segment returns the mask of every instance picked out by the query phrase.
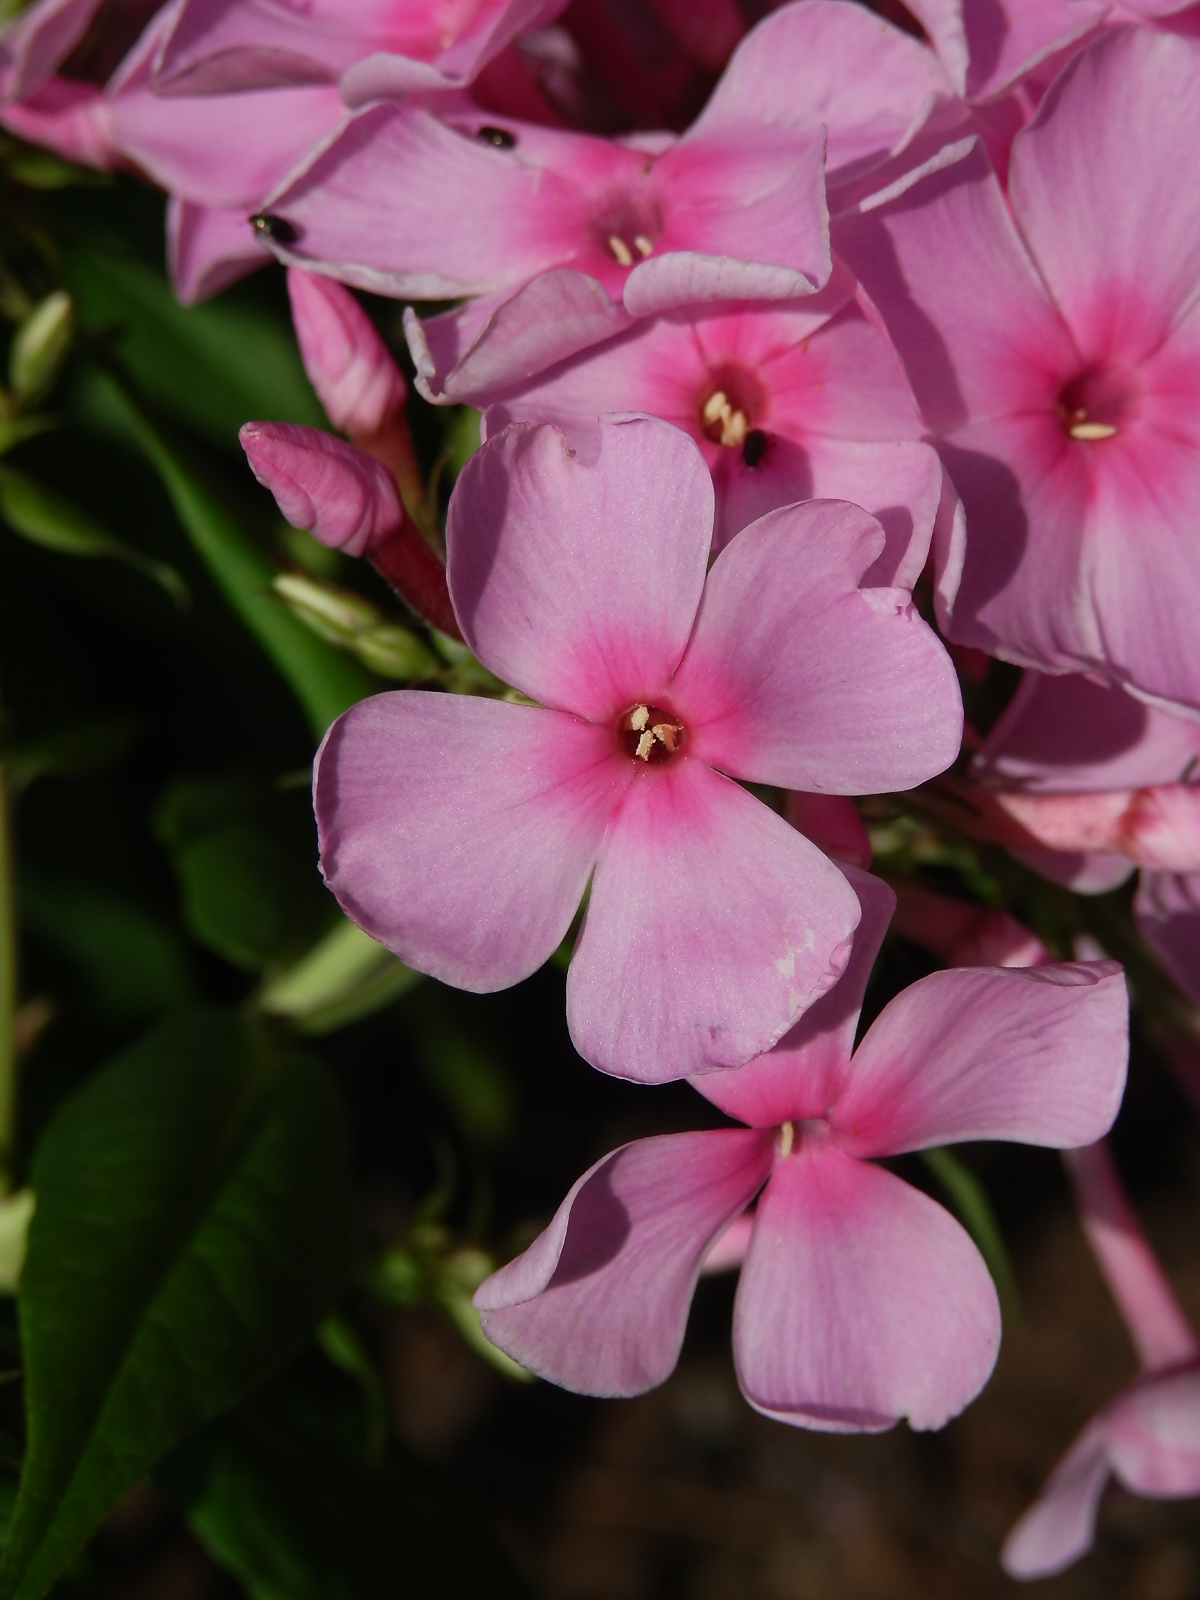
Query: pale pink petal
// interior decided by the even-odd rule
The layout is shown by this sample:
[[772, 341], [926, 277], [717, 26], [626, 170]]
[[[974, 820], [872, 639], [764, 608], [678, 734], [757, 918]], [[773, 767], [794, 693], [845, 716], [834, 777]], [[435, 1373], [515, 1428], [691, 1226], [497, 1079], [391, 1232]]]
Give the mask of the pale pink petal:
[[307, 374], [332, 424], [352, 436], [376, 434], [405, 405], [406, 389], [403, 375], [364, 309], [349, 291], [328, 278], [290, 268], [287, 280], [294, 329]]
[[734, 1219], [710, 1247], [704, 1258], [701, 1270], [703, 1276], [713, 1275], [740, 1268], [744, 1262], [754, 1225], [754, 1215], [752, 1210], [747, 1210]]
[[401, 691], [365, 699], [336, 721], [319, 750], [313, 786], [324, 877], [349, 917], [411, 965], [459, 988], [485, 992], [514, 984], [541, 966], [565, 936], [592, 870], [609, 819], [632, 774], [614, 761], [607, 732], [558, 712], [438, 693]]
[[1014, 143], [1010, 172], [1010, 192], [1014, 210], [1032, 252], [1084, 357], [1136, 360], [1157, 348], [1182, 309], [1194, 303], [1200, 278], [1200, 206], [1179, 190], [1178, 151], [1200, 147], [1200, 56], [1189, 42], [1145, 29], [1127, 29], [1102, 38], [1074, 59], [1057, 79], [1031, 125]]
[[625, 1146], [602, 1159], [575, 1184], [549, 1226], [522, 1255], [487, 1279], [474, 1296], [483, 1329], [491, 1342], [538, 1375], [577, 1392], [611, 1397], [638, 1394], [662, 1382], [675, 1367], [696, 1282], [708, 1248], [753, 1196], [771, 1170], [773, 1137], [748, 1130], [725, 1129], [648, 1138]]
[[815, 1002], [774, 1048], [737, 1070], [700, 1075], [691, 1080], [693, 1087], [728, 1114], [755, 1127], [774, 1127], [788, 1121], [823, 1117], [829, 1112], [849, 1065], [864, 993], [896, 903], [895, 893], [882, 881], [843, 863], [842, 870], [859, 900], [861, 915], [846, 968], [832, 989]]
[[1108, 1409], [1109, 1459], [1114, 1474], [1128, 1488], [1138, 1493], [1167, 1498], [1200, 1494], [1200, 1372], [1193, 1366], [1187, 1370], [1154, 1376], [1132, 1386]]
[[888, 1004], [861, 1042], [832, 1116], [840, 1146], [858, 1156], [885, 1155], [962, 1140], [1001, 1139], [1060, 1147], [1092, 1143], [1108, 1131], [1119, 1106], [1125, 1082], [1128, 1046], [1128, 1000], [1123, 970], [1113, 960], [1026, 967], [940, 971], [916, 982]]
[[786, 796], [784, 814], [790, 822], [828, 854], [843, 862], [864, 870], [871, 866], [873, 852], [868, 832], [853, 801], [846, 797], [814, 794], [801, 791], [789, 791]]
[[244, 207], [225, 209], [196, 205], [172, 195], [168, 203], [167, 236], [168, 262], [172, 285], [179, 300], [186, 305], [195, 304], [215, 294], [272, 259], [248, 222]]
[[0, 105], [0, 124], [27, 142], [47, 148], [69, 161], [104, 170], [111, 170], [122, 165], [123, 155], [117, 145], [112, 124], [112, 105], [108, 97], [98, 87], [62, 78], [50, 78], [24, 101]]
[[1132, 876], [1137, 869], [1125, 855], [1102, 852], [1065, 852], [1035, 847], [1009, 846], [1009, 853], [1039, 875], [1081, 894], [1105, 894], [1118, 887]]
[[[983, 100], [995, 97], [1052, 54], [1081, 39], [1103, 19], [1110, 7], [1098, 0], [1000, 0], [987, 4], [973, 4], [965, 0], [962, 10], [970, 61], [966, 81], [967, 98]], [[923, 23], [931, 0], [918, 0], [913, 9]]]
[[[401, 97], [416, 92], [453, 88], [470, 82], [489, 63], [495, 64], [499, 56], [518, 36], [552, 21], [563, 9], [565, 0], [505, 0], [480, 7], [474, 25], [467, 28], [462, 35], [437, 53], [429, 68], [409, 54], [398, 54], [393, 51], [375, 53], [345, 73], [341, 87], [346, 104], [356, 107], [380, 98]], [[423, 19], [429, 15], [424, 6], [417, 6], [417, 14]]]
[[[596, 279], [571, 268], [558, 268], [542, 273], [494, 306], [490, 297], [422, 322], [409, 307], [405, 314], [405, 327], [422, 394], [433, 403], [468, 402], [478, 407], [583, 350], [613, 338], [631, 325], [631, 316]], [[640, 409], [628, 393], [610, 405], [597, 395], [589, 410], [589, 421], [605, 410]], [[527, 407], [511, 414], [538, 421], [560, 421], [553, 410]]]
[[1096, 1515], [1109, 1472], [1105, 1418], [1103, 1413], [1087, 1425], [1055, 1469], [1036, 1503], [1015, 1523], [1004, 1544], [1000, 1561], [1011, 1577], [1022, 1579], [1045, 1578], [1063, 1570], [1090, 1549], [1094, 1538]]
[[981, 144], [974, 142], [946, 149], [923, 175], [920, 171], [834, 225], [834, 243], [886, 324], [929, 425], [943, 433], [966, 422], [1045, 408], [1051, 410], [1061, 383], [1077, 369], [1077, 357], [1067, 332], [1021, 240]]
[[265, 422], [244, 423], [238, 435], [255, 476], [274, 496], [283, 516], [292, 526], [310, 531], [321, 543], [356, 557], [366, 555], [400, 529], [403, 513], [394, 479], [384, 466], [363, 451], [332, 434], [307, 426]]
[[1200, 874], [1182, 875], [1143, 872], [1134, 901], [1134, 913], [1139, 930], [1179, 989], [1193, 1004], [1200, 1005]]
[[295, 242], [277, 248], [282, 258], [297, 266], [314, 266], [356, 286], [391, 295], [419, 299], [444, 299], [517, 287], [542, 270], [560, 264], [572, 251], [563, 241], [584, 232], [585, 197], [559, 175], [510, 151], [495, 149], [417, 108], [378, 104], [354, 115], [344, 129], [264, 202], [265, 208], [285, 219], [296, 232]]
[[734, 1352], [739, 1384], [752, 1406], [779, 1420], [828, 1431], [879, 1431], [906, 1417], [916, 1429], [939, 1428], [974, 1398], [992, 1370], [999, 1344], [1000, 1318], [995, 1290], [979, 1253], [959, 1224], [939, 1205], [884, 1169], [849, 1158], [829, 1143], [800, 1134], [800, 1151], [779, 1163], [758, 1203], [754, 1232], [734, 1304]]
[[518, 425], [491, 439], [470, 459], [458, 480], [449, 515], [447, 536], [449, 586], [464, 637], [490, 670], [535, 699], [608, 722], [640, 702], [659, 704], [687, 643], [704, 583], [713, 516], [712, 483], [699, 451], [683, 433], [656, 418], [602, 419], [598, 457], [589, 465], [579, 459], [556, 428]]
[[860, 907], [846, 879], [812, 844], [739, 786], [685, 755], [637, 771], [601, 850], [583, 930], [567, 978], [567, 1014], [573, 1042], [587, 1061], [611, 1074], [650, 1083], [742, 1064], [774, 1044], [803, 1011], [833, 984], [846, 962]]
[[845, 169], [865, 170], [881, 161], [905, 140], [926, 113], [928, 98], [949, 92], [950, 86], [933, 54], [917, 41], [861, 7], [832, 0], [807, 0], [806, 4], [785, 6], [762, 20], [737, 47], [709, 103], [684, 139], [724, 137], [766, 124], [796, 133], [812, 133], [823, 124], [828, 130], [827, 164], [831, 173], [843, 175]]
[[1030, 671], [1024, 675], [1016, 693], [972, 763], [972, 774], [984, 782], [1049, 793], [1128, 788], [1180, 781], [1188, 769], [1200, 761], [1200, 725], [1169, 716], [1131, 697], [1117, 686], [1102, 684], [1080, 674], [1050, 676]]
[[820, 501], [775, 511], [743, 530], [719, 556], [709, 576], [691, 643], [674, 681], [672, 703], [692, 731], [694, 753], [735, 776], [796, 789], [849, 794], [908, 788], [945, 769], [958, 753], [963, 718], [957, 679], [945, 649], [915, 611], [907, 590], [858, 588], [864, 574], [884, 550], [883, 530], [863, 510], [842, 501]]
[[25, 100], [35, 93], [57, 69], [84, 34], [101, 4], [101, 0], [37, 0], [0, 30], [0, 100], [9, 101]]

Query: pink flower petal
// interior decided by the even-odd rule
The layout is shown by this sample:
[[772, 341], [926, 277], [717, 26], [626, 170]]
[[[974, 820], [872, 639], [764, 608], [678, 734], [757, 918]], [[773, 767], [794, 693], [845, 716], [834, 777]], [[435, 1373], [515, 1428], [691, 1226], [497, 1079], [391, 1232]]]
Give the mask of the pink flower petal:
[[[991, 100], [1048, 57], [1085, 36], [1103, 19], [1110, 7], [1095, 0], [996, 0], [995, 4], [979, 5], [967, 1], [961, 5], [970, 58], [966, 84], [966, 95], [973, 100]], [[923, 23], [928, 0], [924, 0], [919, 12]]]
[[820, 997], [775, 1047], [738, 1070], [700, 1075], [691, 1080], [692, 1086], [729, 1115], [754, 1127], [776, 1127], [788, 1121], [825, 1117], [848, 1070], [865, 990], [896, 904], [896, 894], [882, 881], [843, 863], [841, 869], [859, 899], [861, 913], [848, 964], [832, 990]]
[[559, 713], [460, 696], [400, 691], [363, 700], [333, 724], [318, 754], [313, 787], [323, 875], [348, 916], [409, 964], [461, 989], [488, 991], [514, 984], [541, 966], [565, 936], [594, 864], [607, 823], [633, 773], [614, 761], [608, 732]]
[[1092, 1143], [1108, 1131], [1119, 1106], [1125, 1082], [1128, 1042], [1128, 1000], [1122, 968], [1111, 960], [1020, 968], [970, 969], [937, 972], [913, 984], [888, 1004], [861, 1042], [831, 1119], [841, 1147], [858, 1156], [885, 1155], [961, 1140], [1000, 1139], [1060, 1147]]
[[516, 426], [491, 439], [469, 460], [457, 483], [448, 520], [448, 575], [456, 613], [470, 648], [499, 676], [535, 699], [607, 722], [639, 702], [659, 703], [689, 638], [702, 590], [714, 514], [710, 476], [695, 445], [676, 429], [652, 417], [601, 420], [599, 453], [593, 464], [583, 464], [554, 427]]
[[0, 101], [23, 101], [36, 92], [57, 69], [86, 32], [102, 0], [36, 0], [22, 14], [12, 19], [0, 31]]
[[[1178, 150], [1200, 147], [1200, 59], [1191, 43], [1142, 28], [1111, 33], [1077, 56], [1056, 80], [1032, 124], [1013, 144], [1009, 191], [1021, 229], [1085, 359], [1122, 357], [1132, 363], [1158, 347], [1181, 309], [1193, 303], [1200, 274], [1200, 205], [1179, 192]], [[1097, 290], [1116, 289], [1117, 303]]]
[[167, 229], [168, 261], [172, 285], [179, 300], [186, 305], [195, 304], [215, 294], [272, 259], [248, 223], [244, 207], [228, 209], [200, 206], [173, 196], [169, 199]]
[[948, 433], [966, 422], [1052, 407], [1059, 385], [1076, 370], [1078, 359], [1068, 334], [1019, 235], [981, 144], [975, 142], [945, 150], [924, 174], [918, 171], [853, 214], [836, 219], [833, 242], [881, 315], [930, 426]]
[[112, 124], [112, 103], [108, 96], [95, 86], [55, 76], [43, 83], [32, 95], [20, 102], [0, 103], [0, 125], [28, 142], [51, 150], [67, 160], [104, 170], [113, 170], [123, 164], [123, 155], [116, 142]]
[[906, 591], [857, 587], [884, 547], [883, 530], [863, 510], [840, 501], [817, 501], [772, 512], [738, 534], [712, 567], [690, 645], [674, 681], [672, 703], [693, 731], [694, 754], [736, 776], [796, 789], [851, 794], [909, 788], [941, 771], [955, 759], [961, 738], [962, 714], [957, 678], [941, 643], [917, 614]]
[[1110, 1407], [1107, 1416], [1109, 1439], [1109, 1459], [1113, 1472], [1126, 1487], [1138, 1493], [1163, 1497], [1191, 1496], [1200, 1493], [1200, 1373], [1194, 1368], [1152, 1377], [1132, 1386]]
[[1103, 1415], [1088, 1424], [1056, 1468], [1037, 1501], [1013, 1527], [1005, 1542], [1000, 1560], [1010, 1576], [1021, 1579], [1048, 1577], [1063, 1570], [1091, 1548], [1101, 1495], [1109, 1477], [1107, 1434]]
[[849, 1158], [828, 1142], [801, 1136], [801, 1150], [779, 1163], [758, 1203], [754, 1231], [734, 1304], [734, 1351], [739, 1384], [753, 1407], [781, 1421], [828, 1431], [880, 1431], [906, 1416], [916, 1429], [939, 1428], [975, 1397], [993, 1368], [1001, 1324], [996, 1293], [981, 1257], [962, 1228], [943, 1208], [884, 1169]]
[[624, 1146], [598, 1162], [574, 1185], [549, 1226], [524, 1254], [492, 1275], [474, 1295], [483, 1328], [491, 1342], [538, 1375], [577, 1392], [611, 1397], [638, 1394], [662, 1382], [675, 1367], [696, 1282], [708, 1248], [753, 1196], [771, 1170], [773, 1137], [746, 1130], [724, 1129], [649, 1138]]
[[406, 398], [406, 386], [400, 369], [361, 305], [351, 293], [333, 280], [290, 268], [287, 279], [294, 330], [307, 374], [333, 426], [353, 436], [376, 434], [401, 410]]
[[1142, 872], [1134, 903], [1134, 914], [1139, 930], [1179, 989], [1193, 1004], [1200, 1005], [1200, 874], [1182, 875]]
[[1014, 697], [993, 728], [972, 766], [972, 775], [989, 784], [1047, 793], [1133, 788], [1179, 781], [1200, 756], [1200, 725], [1169, 716], [1133, 698], [1117, 686], [1100, 684], [1080, 674], [1052, 676], [1027, 671]]
[[859, 904], [844, 877], [814, 846], [743, 789], [686, 756], [639, 770], [603, 844], [583, 930], [567, 977], [567, 1013], [572, 1039], [583, 1058], [608, 1073], [648, 1083], [742, 1064], [774, 1044], [800, 1014], [833, 984], [849, 956], [849, 938], [859, 919]]
[[950, 87], [931, 51], [863, 8], [827, 0], [807, 0], [806, 4], [785, 6], [762, 20], [737, 47], [711, 99], [684, 140], [725, 137], [764, 124], [796, 133], [813, 132], [823, 123], [828, 131], [828, 167], [834, 174], [851, 167], [859, 172], [879, 163], [900, 145], [926, 114], [928, 97], [947, 93]]

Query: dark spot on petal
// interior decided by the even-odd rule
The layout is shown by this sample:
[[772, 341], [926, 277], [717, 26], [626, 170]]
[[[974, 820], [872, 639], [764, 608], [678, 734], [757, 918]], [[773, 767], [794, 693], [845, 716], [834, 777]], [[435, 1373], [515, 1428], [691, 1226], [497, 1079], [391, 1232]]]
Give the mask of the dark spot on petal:
[[510, 150], [516, 146], [517, 140], [515, 135], [509, 131], [495, 126], [485, 125], [477, 129], [476, 138], [480, 141], [497, 149]]

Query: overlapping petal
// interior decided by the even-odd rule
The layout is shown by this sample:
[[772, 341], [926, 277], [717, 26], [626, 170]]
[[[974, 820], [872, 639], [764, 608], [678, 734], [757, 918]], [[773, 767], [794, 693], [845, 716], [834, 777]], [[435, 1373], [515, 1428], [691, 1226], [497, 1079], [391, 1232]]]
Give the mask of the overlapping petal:
[[996, 1293], [983, 1262], [964, 1230], [943, 1208], [886, 1170], [847, 1157], [828, 1141], [813, 1141], [778, 1165], [757, 1205], [755, 1226], [734, 1305], [734, 1352], [739, 1384], [752, 1406], [780, 1420], [829, 1431], [879, 1431], [906, 1417], [917, 1430], [940, 1427], [974, 1398], [991, 1371], [999, 1344], [1000, 1322]]
[[856, 896], [838, 869], [811, 843], [739, 786], [686, 755], [636, 773], [600, 852], [586, 918], [567, 978], [567, 1011], [572, 1037], [582, 1056], [608, 1073], [649, 1083], [742, 1064], [774, 1044], [804, 1010], [834, 983], [850, 954], [850, 937], [860, 917]]
[[448, 571], [451, 592], [464, 637], [484, 662], [505, 680], [537, 700], [609, 722], [634, 704], [662, 696], [687, 644], [702, 593], [713, 518], [713, 490], [703, 461], [687, 437], [665, 422], [645, 417], [601, 420], [599, 455], [588, 465], [574, 455], [565, 437], [552, 428], [517, 427], [498, 437], [468, 462], [457, 485], [448, 523]]
[[797, 789], [852, 794], [911, 787], [949, 766], [960, 746], [962, 715], [957, 679], [943, 647], [915, 611], [907, 590], [858, 589], [863, 575], [884, 549], [883, 529], [865, 512], [844, 502], [824, 501], [777, 510], [742, 531], [718, 558], [709, 576], [692, 640], [673, 685], [673, 703], [694, 731], [693, 752], [735, 776]]
[[1108, 1131], [1122, 1098], [1128, 1053], [1128, 1001], [1122, 967], [1110, 960], [1019, 968], [939, 971], [913, 984], [888, 1004], [862, 1040], [831, 1118], [841, 1148], [857, 1156], [880, 1156], [962, 1140], [1003, 1139], [1060, 1147], [1091, 1143]]
[[460, 988], [481, 992], [506, 987], [537, 970], [565, 936], [586, 885], [612, 812], [633, 775], [631, 764], [615, 762], [610, 733], [560, 712], [427, 692], [399, 691], [361, 701], [332, 726], [318, 754], [313, 787], [323, 875], [349, 916], [408, 963]]
[[774, 1136], [750, 1130], [725, 1129], [648, 1138], [622, 1147], [602, 1159], [577, 1181], [546, 1230], [524, 1254], [492, 1275], [475, 1294], [483, 1328], [491, 1341], [538, 1375], [582, 1393], [612, 1396], [637, 1394], [662, 1382], [676, 1365], [695, 1284], [708, 1248], [749, 1201], [770, 1172]]

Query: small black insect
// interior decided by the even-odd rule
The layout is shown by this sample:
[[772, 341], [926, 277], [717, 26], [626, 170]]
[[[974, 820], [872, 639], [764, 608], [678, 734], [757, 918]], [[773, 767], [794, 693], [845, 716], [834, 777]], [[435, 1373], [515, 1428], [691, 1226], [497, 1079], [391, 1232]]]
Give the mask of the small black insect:
[[298, 230], [293, 224], [281, 217], [266, 213], [259, 213], [251, 216], [249, 220], [256, 233], [283, 245], [294, 243], [298, 237]]
[[751, 469], [755, 468], [762, 460], [766, 452], [769, 442], [769, 435], [761, 429], [754, 429], [747, 433], [743, 445], [743, 459], [746, 466]]
[[517, 144], [516, 136], [507, 130], [486, 124], [477, 130], [476, 139], [497, 149], [508, 150], [513, 149]]

